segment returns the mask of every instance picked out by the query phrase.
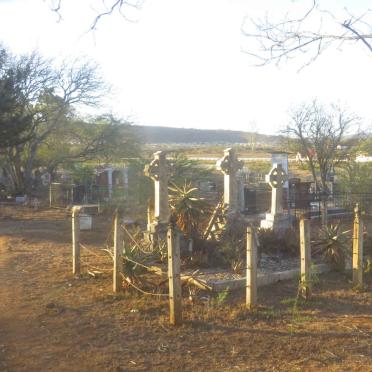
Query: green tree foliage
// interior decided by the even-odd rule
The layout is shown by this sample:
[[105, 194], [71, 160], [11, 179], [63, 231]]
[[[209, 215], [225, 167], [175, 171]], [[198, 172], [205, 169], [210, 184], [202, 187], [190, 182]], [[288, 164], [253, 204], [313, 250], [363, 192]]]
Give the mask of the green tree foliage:
[[91, 64], [79, 63], [63, 64], [57, 68], [53, 68], [52, 61], [45, 59], [39, 53], [35, 52], [28, 55], [14, 57], [9, 63], [9, 70], [16, 71], [13, 75], [18, 95], [23, 99], [18, 101], [20, 108], [15, 107], [11, 112], [13, 116], [19, 112], [24, 113], [29, 120], [27, 127], [27, 141], [15, 141], [5, 150], [5, 160], [6, 168], [12, 180], [15, 191], [23, 192], [31, 190], [32, 174], [39, 149], [49, 136], [68, 120], [73, 117], [73, 106], [79, 104], [93, 105], [97, 103], [105, 85], [97, 73], [96, 67]]
[[372, 163], [360, 163], [353, 160], [349, 160], [348, 162], [342, 165], [338, 172], [337, 184], [340, 190], [341, 191], [349, 193], [356, 193], [360, 194], [365, 193], [370, 193], [372, 188]]
[[132, 157], [138, 155], [138, 142], [132, 133], [129, 123], [119, 121], [110, 116], [103, 116], [86, 121], [76, 118], [64, 121], [43, 143], [40, 147], [35, 160], [37, 165], [45, 167], [52, 176], [60, 165], [68, 167], [76, 163], [82, 163], [93, 160], [106, 163], [111, 162], [119, 162], [124, 157]]
[[43, 166], [53, 174], [61, 164], [68, 166], [73, 162], [82, 162], [90, 160], [109, 161], [116, 160], [124, 156], [130, 156], [136, 151], [138, 143], [132, 134], [131, 128], [127, 123], [118, 121], [109, 115], [87, 120], [80, 119], [77, 114], [77, 110], [85, 106], [97, 106], [100, 102], [102, 96], [108, 92], [108, 88], [101, 77], [97, 66], [91, 62], [76, 60], [55, 65], [53, 61], [46, 59], [37, 52], [26, 55], [14, 57], [8, 60], [7, 68], [9, 79], [2, 82], [9, 92], [3, 105], [7, 110], [0, 110], [0, 125], [3, 117], [8, 122], [17, 123], [17, 119], [25, 126], [21, 132], [13, 131], [14, 137], [10, 137], [3, 155], [3, 162], [13, 184], [14, 192], [30, 192], [32, 185], [32, 174], [36, 167]]
[[20, 72], [17, 67], [12, 65], [13, 57], [4, 48], [3, 50], [0, 45], [0, 150], [25, 142], [30, 139], [29, 132], [32, 125], [32, 115], [25, 110], [25, 98], [20, 85]]
[[184, 154], [180, 153], [174, 153], [172, 157], [169, 161], [170, 169], [170, 181], [173, 183], [178, 184], [188, 181], [192, 183], [201, 179], [206, 179], [210, 174], [209, 170], [203, 166], [199, 161], [193, 160], [188, 159]]
[[349, 157], [347, 162], [341, 162], [338, 164], [337, 177], [337, 186], [339, 191], [354, 194], [356, 198], [351, 198], [352, 201], [358, 201], [358, 197], [357, 194], [370, 194], [372, 187], [372, 163], [368, 162], [357, 162], [356, 157], [361, 154], [367, 155], [372, 154], [372, 137], [368, 136], [358, 136], [355, 142], [349, 152]]

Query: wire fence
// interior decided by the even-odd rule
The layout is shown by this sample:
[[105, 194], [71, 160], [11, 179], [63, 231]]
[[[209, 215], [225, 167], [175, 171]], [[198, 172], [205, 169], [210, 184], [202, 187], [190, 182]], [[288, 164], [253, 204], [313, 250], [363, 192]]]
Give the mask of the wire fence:
[[[282, 203], [284, 212], [297, 217], [304, 215], [308, 218], [313, 219], [319, 219], [322, 213], [323, 203], [326, 204], [329, 218], [347, 218], [352, 217], [355, 206], [358, 203], [364, 214], [372, 215], [372, 193], [334, 193], [330, 195], [326, 195], [319, 193], [295, 193], [284, 190]], [[244, 210], [245, 214], [259, 214], [269, 212], [271, 207], [271, 191], [266, 189], [245, 189], [245, 199]]]

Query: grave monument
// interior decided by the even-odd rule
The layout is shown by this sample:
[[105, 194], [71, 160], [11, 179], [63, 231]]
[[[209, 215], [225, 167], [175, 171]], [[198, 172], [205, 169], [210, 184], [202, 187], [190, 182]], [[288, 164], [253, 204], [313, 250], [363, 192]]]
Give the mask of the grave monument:
[[224, 155], [216, 164], [217, 170], [221, 171], [224, 175], [224, 200], [225, 210], [228, 215], [236, 214], [240, 211], [239, 204], [238, 191], [238, 179], [237, 174], [239, 170], [243, 167], [243, 161], [239, 161], [233, 148], [228, 148], [224, 150]]
[[267, 213], [265, 219], [261, 221], [261, 228], [270, 228], [275, 231], [283, 229], [286, 229], [290, 227], [290, 219], [288, 215], [283, 213], [283, 187], [287, 179], [287, 175], [283, 168], [281, 164], [274, 163], [272, 168], [265, 178], [267, 183], [271, 186], [271, 209], [270, 213]]
[[153, 153], [154, 158], [151, 163], [145, 166], [144, 173], [154, 181], [154, 215], [152, 220], [148, 221], [148, 230], [150, 234], [158, 234], [166, 231], [170, 214], [168, 198], [168, 169], [165, 152], [161, 151]]

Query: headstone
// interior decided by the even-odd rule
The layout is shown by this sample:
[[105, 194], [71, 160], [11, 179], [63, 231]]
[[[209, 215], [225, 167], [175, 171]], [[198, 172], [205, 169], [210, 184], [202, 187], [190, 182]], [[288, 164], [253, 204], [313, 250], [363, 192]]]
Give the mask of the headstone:
[[108, 168], [106, 169], [107, 175], [107, 179], [108, 195], [108, 199], [110, 200], [112, 199], [113, 185], [113, 168]]
[[[170, 213], [169, 209], [168, 194], [168, 170], [165, 153], [163, 151], [159, 151], [154, 154], [154, 158], [150, 164], [146, 165], [144, 172], [146, 176], [150, 177], [154, 182], [154, 219], [151, 223], [152, 226], [165, 225], [168, 223]], [[148, 229], [151, 230], [151, 226], [148, 226]]]
[[224, 157], [217, 161], [216, 168], [224, 174], [224, 202], [226, 210], [228, 214], [233, 214], [239, 212], [238, 193], [238, 179], [237, 175], [238, 171], [242, 168], [243, 162], [238, 160], [234, 149], [230, 148], [224, 150]]
[[283, 213], [283, 186], [287, 179], [287, 175], [280, 164], [274, 164], [272, 168], [265, 178], [266, 182], [270, 185], [272, 194], [271, 197], [271, 212], [266, 214], [266, 218], [261, 221], [261, 227], [266, 228], [271, 228], [274, 230], [286, 229], [290, 227], [290, 223], [289, 216]]
[[79, 214], [80, 230], [92, 230], [92, 216], [85, 213], [81, 213]]
[[[286, 152], [276, 151], [278, 152], [272, 152], [271, 155], [272, 156], [271, 163], [273, 167], [274, 165], [275, 164], [280, 164], [285, 173], [288, 175], [289, 168], [288, 165], [288, 153]], [[289, 185], [288, 184], [288, 179], [284, 182], [283, 187], [284, 189], [288, 189]]]
[[240, 174], [237, 181], [238, 183], [238, 210], [241, 211], [245, 211], [245, 203], [244, 184], [244, 180], [242, 174]]
[[[289, 168], [288, 153], [284, 151], [275, 151], [271, 153], [272, 157], [271, 162], [272, 166], [275, 164], [279, 164], [283, 167], [282, 168], [287, 175], [289, 175]], [[288, 204], [287, 204], [289, 207], [289, 185], [288, 178], [284, 181], [283, 188], [283, 194]]]

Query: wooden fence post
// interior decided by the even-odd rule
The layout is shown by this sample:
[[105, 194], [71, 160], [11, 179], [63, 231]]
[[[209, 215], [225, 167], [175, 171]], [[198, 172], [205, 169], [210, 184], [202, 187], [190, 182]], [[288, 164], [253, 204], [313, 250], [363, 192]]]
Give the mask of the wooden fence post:
[[250, 309], [257, 304], [257, 246], [255, 240], [253, 227], [247, 227], [246, 236], [246, 306]]
[[301, 267], [301, 293], [304, 298], [307, 299], [311, 296], [311, 255], [310, 232], [310, 221], [302, 217], [300, 221], [300, 245]]
[[180, 270], [180, 238], [179, 234], [175, 232], [175, 228], [173, 226], [169, 226], [167, 234], [168, 260], [168, 268], [169, 290], [170, 321], [170, 324], [175, 325], [181, 324], [182, 320], [182, 300]]
[[361, 217], [359, 206], [357, 203], [354, 212], [355, 212], [354, 217], [353, 240], [353, 256], [352, 260], [353, 280], [353, 286], [362, 288], [363, 284], [363, 221]]
[[114, 220], [114, 236], [113, 259], [113, 292], [118, 293], [121, 287], [121, 274], [123, 270], [122, 251], [122, 236], [120, 222], [120, 212], [116, 210]]
[[52, 207], [52, 183], [50, 183], [49, 188], [49, 203], [51, 209]]
[[81, 208], [81, 207], [76, 206], [72, 208], [72, 247], [73, 269], [73, 274], [76, 275], [80, 275], [80, 224], [79, 215]]

